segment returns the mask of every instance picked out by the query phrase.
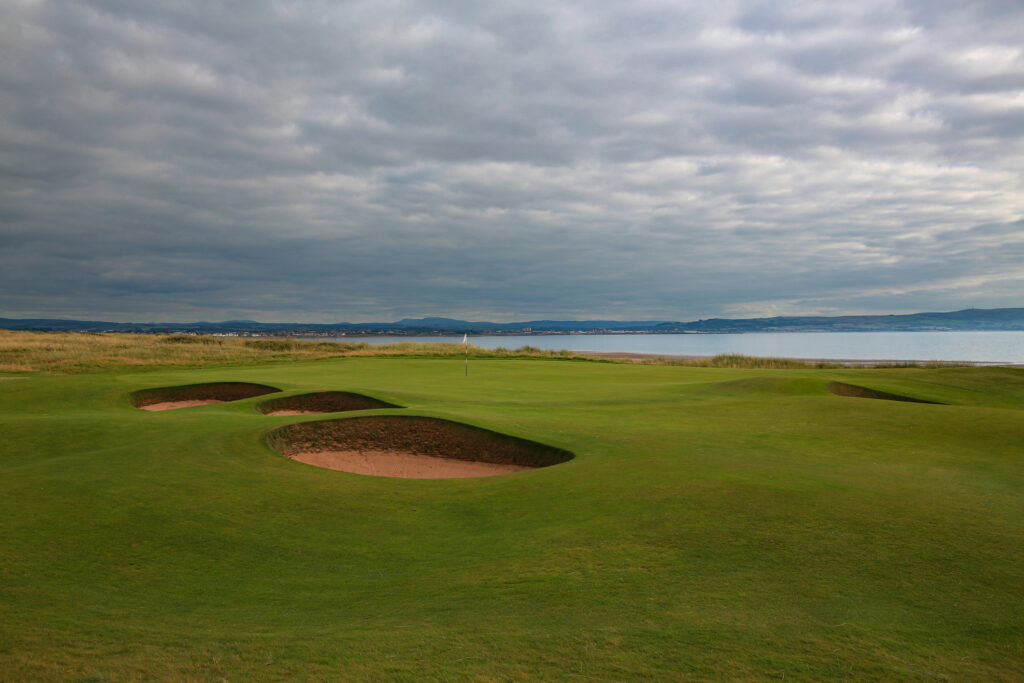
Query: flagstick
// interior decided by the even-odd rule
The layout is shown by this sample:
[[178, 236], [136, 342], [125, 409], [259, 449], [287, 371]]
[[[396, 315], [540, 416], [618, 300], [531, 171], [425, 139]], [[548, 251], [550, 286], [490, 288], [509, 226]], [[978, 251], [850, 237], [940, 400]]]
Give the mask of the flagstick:
[[468, 352], [468, 335], [464, 334], [464, 342], [463, 340], [465, 351], [465, 376], [469, 377], [468, 376], [468, 359], [469, 361]]

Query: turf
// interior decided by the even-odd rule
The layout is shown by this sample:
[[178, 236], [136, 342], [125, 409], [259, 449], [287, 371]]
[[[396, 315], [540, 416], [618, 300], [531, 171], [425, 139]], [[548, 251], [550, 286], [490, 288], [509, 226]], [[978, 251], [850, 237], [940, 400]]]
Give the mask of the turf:
[[[0, 680], [765, 680], [1023, 680], [1024, 662], [1024, 370], [1005, 368], [759, 370], [513, 359], [474, 361], [466, 378], [459, 358], [346, 358], [244, 367], [113, 369], [61, 376], [27, 373], [0, 382]], [[268, 398], [325, 390], [358, 392], [405, 408], [352, 413], [422, 415], [462, 422], [572, 451], [571, 462], [506, 476], [460, 480], [384, 479], [324, 470], [288, 460], [270, 449], [264, 438], [270, 427], [308, 419], [262, 415], [254, 407]], [[138, 390], [207, 382], [249, 382], [277, 387], [287, 393], [159, 413], [135, 409], [129, 397]], [[833, 395], [831, 381], [933, 404]]]

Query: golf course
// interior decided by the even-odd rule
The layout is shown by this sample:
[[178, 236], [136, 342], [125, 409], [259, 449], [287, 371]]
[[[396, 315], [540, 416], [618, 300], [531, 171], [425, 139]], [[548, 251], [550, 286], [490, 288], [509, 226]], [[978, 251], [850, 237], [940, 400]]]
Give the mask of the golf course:
[[[334, 355], [322, 344], [308, 344], [288, 358], [286, 342], [240, 345], [166, 343], [143, 363], [111, 358], [47, 366], [9, 335], [0, 393], [0, 681], [285, 680], [533, 681], [720, 680], [1024, 681], [1024, 369], [1007, 367], [726, 367], [591, 360], [550, 355], [473, 355], [467, 374], [460, 348], [447, 353]], [[474, 443], [514, 472], [453, 478], [370, 476], [308, 464], [299, 457], [324, 440], [358, 450], [408, 450], [472, 461]], [[224, 355], [160, 362], [159, 350]]]

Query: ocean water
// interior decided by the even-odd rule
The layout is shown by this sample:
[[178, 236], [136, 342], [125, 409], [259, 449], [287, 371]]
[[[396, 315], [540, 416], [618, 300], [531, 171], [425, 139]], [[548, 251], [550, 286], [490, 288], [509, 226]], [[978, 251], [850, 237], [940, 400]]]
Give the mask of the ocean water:
[[[844, 360], [961, 361], [984, 363], [1024, 364], [1024, 331], [997, 331], [959, 332], [859, 332], [711, 334], [651, 334], [499, 336], [472, 336], [469, 341], [478, 347], [515, 349], [527, 345], [547, 350], [560, 350], [704, 356], [729, 353], [768, 357]], [[371, 344], [386, 344], [406, 341], [462, 343], [460, 336], [387, 337], [336, 337], [335, 341], [359, 341]]]

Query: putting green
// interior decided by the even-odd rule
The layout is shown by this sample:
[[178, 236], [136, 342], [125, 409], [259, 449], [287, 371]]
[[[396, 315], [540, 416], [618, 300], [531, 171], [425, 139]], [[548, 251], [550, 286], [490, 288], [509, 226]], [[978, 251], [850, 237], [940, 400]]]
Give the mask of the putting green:
[[[1023, 680], [1024, 659], [1024, 370], [1004, 368], [845, 370], [736, 370], [545, 360], [474, 361], [467, 378], [458, 359], [359, 358], [261, 366], [105, 372], [67, 376], [33, 375], [0, 384], [0, 669], [3, 680], [764, 680]], [[275, 427], [324, 419], [324, 415], [265, 415], [256, 407], [272, 398], [328, 391], [365, 395], [394, 406], [337, 415], [429, 417], [461, 423], [573, 453], [571, 461], [495, 477], [422, 480], [370, 477], [312, 467], [281, 456], [266, 441]], [[131, 401], [137, 391], [209, 383], [245, 383], [280, 389], [282, 393], [162, 412], [139, 411]], [[831, 382], [933, 404], [835, 395]]]

